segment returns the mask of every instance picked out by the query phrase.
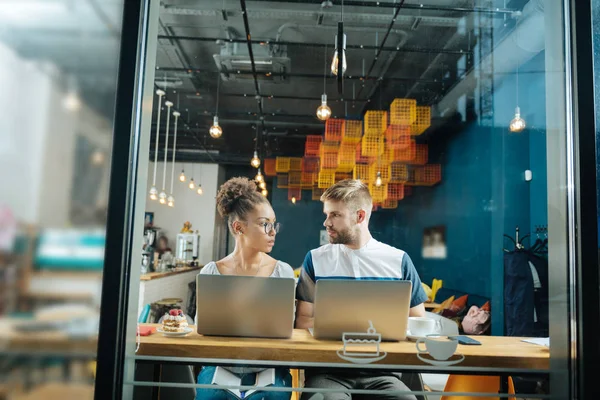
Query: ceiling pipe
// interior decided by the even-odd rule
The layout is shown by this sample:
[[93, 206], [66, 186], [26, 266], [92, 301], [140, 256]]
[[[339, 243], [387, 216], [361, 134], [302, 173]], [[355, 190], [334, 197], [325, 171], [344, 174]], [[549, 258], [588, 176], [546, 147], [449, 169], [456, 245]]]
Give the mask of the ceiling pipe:
[[[320, 25], [300, 24], [296, 22], [288, 22], [283, 24], [278, 28], [276, 38], [276, 42], [281, 41], [284, 31], [288, 29], [296, 29], [300, 31], [302, 29], [307, 29], [312, 30], [316, 29], [337, 30], [337, 25]], [[344, 26], [344, 31], [357, 32], [365, 32], [372, 33], [378, 29], [377, 27], [358, 27], [348, 26], [345, 21]], [[390, 33], [402, 35], [406, 35], [406, 31], [399, 29], [392, 29]]]
[[[456, 54], [460, 55], [469, 53], [469, 51], [462, 49], [448, 49], [417, 47], [385, 47], [369, 45], [357, 45], [347, 44], [346, 49], [361, 50], [377, 50], [381, 48], [382, 51], [392, 51], [414, 53], [433, 53]], [[217, 43], [227, 42], [236, 43], [247, 43], [248, 39], [230, 39], [219, 37], [201, 37], [180, 35], [176, 36], [170, 36], [158, 35], [158, 39], [165, 39], [187, 41], [195, 41]], [[251, 44], [268, 45], [295, 46], [302, 47], [310, 47], [323, 48], [331, 45], [327, 43], [281, 41], [259, 40], [250, 40]]]
[[[464, 39], [465, 35], [458, 30], [445, 44], [444, 49], [450, 49], [462, 40]], [[421, 74], [420, 79], [425, 79], [425, 78], [433, 67], [438, 66], [442, 57], [442, 53], [438, 53], [435, 57], [429, 64], [424, 72]], [[420, 83], [416, 82], [407, 92], [404, 97], [409, 98], [416, 89]], [[462, 24], [466, 24], [465, 18], [463, 18], [460, 23]]]
[[[512, 32], [506, 36], [480, 64], [493, 63], [494, 74], [502, 74], [515, 71], [517, 66], [528, 61], [545, 49], [544, 2], [551, 2], [555, 0], [531, 0], [524, 6], [521, 16]], [[456, 84], [448, 92], [432, 109], [434, 115], [443, 116], [452, 115], [457, 109], [458, 101], [462, 96], [475, 90], [478, 82], [477, 73], [479, 66], [475, 66]], [[463, 120], [467, 117], [463, 115]]]
[[[273, 73], [270, 73], [269, 77], [308, 78], [323, 79], [323, 74], [297, 73]], [[157, 67], [157, 71], [168, 72], [186, 72], [195, 74], [200, 73], [210, 73], [210, 71], [204, 71], [194, 68], [163, 67]], [[431, 84], [440, 83], [437, 79], [422, 79], [411, 77], [389, 77], [382, 80], [391, 81], [403, 81], [427, 83]], [[349, 76], [344, 76], [344, 79], [355, 80], [380, 80], [379, 76], [373, 76], [351, 75]], [[240, 71], [239, 74], [231, 72], [235, 75], [253, 75], [253, 73]], [[327, 79], [335, 79], [335, 77], [327, 77]]]
[[[452, 12], [473, 13], [481, 13], [499, 16], [507, 15], [513, 15], [520, 12], [518, 10], [494, 7], [462, 7], [450, 6], [450, 7], [434, 5], [428, 5], [420, 3], [406, 4], [403, 8], [424, 11]], [[366, 1], [344, 0], [344, 6], [351, 6], [375, 8], [398, 8], [399, 6], [397, 2]], [[297, 0], [280, 0], [279, 3], [291, 3], [298, 4]], [[252, 0], [257, 3], [264, 2], [272, 2], [272, 0]]]
[[[374, 58], [366, 75], [367, 79], [368, 79], [374, 67], [377, 62], [383, 48], [387, 40], [398, 15], [404, 4], [405, 0], [401, 0], [401, 1], [396, 9], [391, 21], [390, 22], [385, 35], [378, 49], [377, 50]], [[387, 68], [383, 68], [378, 78], [378, 81], [382, 80]], [[364, 85], [362, 85], [356, 97], [360, 97], [361, 94], [364, 88]], [[373, 94], [378, 86], [377, 82], [372, 89], [370, 93]], [[369, 98], [371, 96], [366, 96]], [[395, 46], [398, 48], [399, 46]], [[389, 63], [388, 66], [389, 69]], [[364, 111], [364, 105], [363, 108]]]

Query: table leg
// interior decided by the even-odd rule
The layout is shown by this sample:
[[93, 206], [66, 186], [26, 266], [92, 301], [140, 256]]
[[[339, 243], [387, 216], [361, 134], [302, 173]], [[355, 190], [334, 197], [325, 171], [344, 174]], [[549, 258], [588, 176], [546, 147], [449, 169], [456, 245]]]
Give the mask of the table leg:
[[501, 374], [503, 375], [500, 375], [500, 383], [499, 394], [504, 394], [508, 393], [509, 387], [509, 376], [505, 374]]
[[[158, 383], [160, 383], [161, 380], [162, 364], [158, 364], [157, 363], [153, 364], [153, 382]], [[153, 387], [152, 390], [152, 400], [160, 400], [160, 387]]]

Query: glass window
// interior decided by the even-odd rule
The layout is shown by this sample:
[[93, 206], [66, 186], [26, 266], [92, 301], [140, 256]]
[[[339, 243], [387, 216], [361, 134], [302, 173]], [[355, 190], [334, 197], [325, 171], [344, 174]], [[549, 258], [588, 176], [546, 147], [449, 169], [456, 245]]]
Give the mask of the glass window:
[[138, 115], [135, 171], [130, 186], [133, 215], [125, 222], [133, 239], [130, 255], [125, 321], [124, 397], [174, 396], [204, 398], [376, 398], [421, 399], [467, 392], [569, 398], [573, 387], [568, 382], [570, 338], [576, 325], [567, 323], [574, 306], [575, 236], [574, 177], [576, 155], [571, 75], [570, 20], [563, 2], [515, 1], [500, 2], [382, 2], [235, 1], [150, 4], [142, 19], [144, 46], [138, 61]]

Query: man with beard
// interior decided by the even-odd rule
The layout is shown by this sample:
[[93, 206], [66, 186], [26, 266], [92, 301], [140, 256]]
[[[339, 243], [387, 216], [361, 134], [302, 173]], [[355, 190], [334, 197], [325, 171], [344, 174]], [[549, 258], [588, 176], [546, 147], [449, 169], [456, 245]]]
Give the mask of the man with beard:
[[[312, 328], [314, 320], [314, 297], [316, 281], [320, 279], [381, 279], [410, 280], [412, 284], [410, 316], [425, 316], [425, 309], [423, 303], [427, 297], [421, 285], [421, 281], [409, 256], [403, 251], [375, 240], [370, 233], [368, 225], [372, 207], [372, 198], [366, 185], [359, 180], [342, 180], [326, 190], [321, 197], [326, 218], [323, 224], [327, 230], [330, 243], [319, 248], [309, 251], [304, 260], [296, 293], [298, 301], [296, 319], [296, 328]], [[321, 388], [345, 390], [354, 389], [381, 391], [410, 391], [400, 379], [401, 374], [372, 371], [342, 370], [338, 371], [311, 369], [306, 369], [305, 388]], [[349, 393], [335, 392], [337, 393], [303, 393], [301, 400], [311, 399], [340, 400], [353, 398]], [[417, 399], [412, 395], [400, 395], [389, 393], [382, 393], [377, 395], [368, 395], [368, 399], [389, 399], [400, 400]]]

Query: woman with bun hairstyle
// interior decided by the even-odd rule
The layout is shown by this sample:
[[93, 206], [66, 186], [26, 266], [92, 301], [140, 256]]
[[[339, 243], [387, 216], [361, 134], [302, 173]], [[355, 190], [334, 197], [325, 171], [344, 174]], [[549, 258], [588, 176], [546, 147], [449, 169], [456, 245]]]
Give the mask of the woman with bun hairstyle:
[[[267, 255], [272, 251], [279, 226], [274, 212], [268, 200], [258, 192], [255, 182], [243, 177], [235, 177], [222, 184], [216, 198], [218, 213], [227, 220], [227, 225], [235, 240], [235, 247], [232, 253], [218, 261], [209, 263], [203, 267], [200, 274], [254, 276], [280, 278], [294, 278], [294, 273], [291, 266]], [[198, 378], [198, 384], [211, 384], [219, 368], [223, 368], [241, 378], [241, 385], [254, 385], [256, 381], [256, 374], [265, 370], [265, 368], [203, 366]], [[217, 400], [225, 400], [238, 399], [235, 395], [227, 390], [217, 389], [196, 389], [196, 400], [212, 399]], [[289, 400], [292, 392], [255, 391], [244, 399]], [[293, 382], [288, 368], [275, 368], [275, 387], [291, 387]]]

